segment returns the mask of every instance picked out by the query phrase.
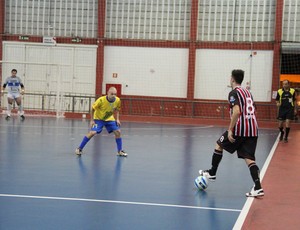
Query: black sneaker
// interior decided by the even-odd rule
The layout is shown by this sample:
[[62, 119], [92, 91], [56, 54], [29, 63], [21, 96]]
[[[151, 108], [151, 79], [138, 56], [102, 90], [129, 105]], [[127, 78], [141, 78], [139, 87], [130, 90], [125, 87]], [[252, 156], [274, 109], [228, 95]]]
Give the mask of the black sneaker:
[[199, 170], [199, 174], [202, 176], [204, 176], [211, 181], [215, 181], [216, 179], [216, 175], [211, 175], [209, 171], [210, 170]]
[[281, 132], [279, 139], [279, 141], [282, 141], [283, 140], [284, 132]]
[[12, 119], [11, 118], [10, 114], [9, 116], [8, 114], [5, 119], [8, 120]]
[[284, 138], [284, 142], [287, 143], [288, 141], [288, 139], [286, 138]]
[[259, 197], [264, 196], [264, 192], [263, 189], [257, 189], [259, 190], [254, 190], [248, 193], [246, 193], [246, 196], [249, 197]]
[[21, 121], [24, 121], [25, 120], [25, 116], [23, 115], [20, 116]]

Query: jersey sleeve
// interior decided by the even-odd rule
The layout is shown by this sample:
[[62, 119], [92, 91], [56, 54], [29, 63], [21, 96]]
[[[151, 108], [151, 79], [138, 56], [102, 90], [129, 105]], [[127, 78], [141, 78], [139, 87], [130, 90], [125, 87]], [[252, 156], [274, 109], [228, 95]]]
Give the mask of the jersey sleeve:
[[100, 107], [101, 103], [101, 98], [99, 98], [93, 103], [92, 108], [95, 110]]
[[7, 77], [4, 82], [3, 84], [3, 88], [5, 88], [8, 82], [8, 77]]
[[25, 87], [24, 86], [22, 79], [19, 77], [18, 78], [21, 88]]
[[276, 99], [274, 100], [279, 101], [280, 99], [280, 95], [278, 90], [277, 92]]
[[229, 94], [228, 99], [230, 107], [231, 108], [235, 107], [234, 106], [234, 105], [238, 105], [240, 104], [238, 96], [236, 91], [234, 90], [232, 90]]
[[293, 102], [297, 101], [296, 100], [296, 92], [295, 89], [292, 97]]
[[119, 98], [117, 102], [116, 110], [119, 111], [121, 110], [121, 100]]

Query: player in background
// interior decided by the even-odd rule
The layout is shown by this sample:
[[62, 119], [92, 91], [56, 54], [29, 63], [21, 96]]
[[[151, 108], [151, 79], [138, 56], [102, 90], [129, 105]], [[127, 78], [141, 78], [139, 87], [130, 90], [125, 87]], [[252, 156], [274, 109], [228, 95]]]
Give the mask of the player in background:
[[[2, 95], [4, 94], [4, 90], [7, 88], [8, 91], [7, 96], [8, 105], [7, 106], [7, 113], [6, 120], [9, 120], [11, 117], [11, 113], [12, 105], [15, 100], [18, 106], [19, 113], [21, 120], [25, 119], [22, 103], [22, 99], [21, 95], [23, 95], [25, 91], [24, 85], [20, 77], [16, 76], [17, 72], [17, 70], [16, 69], [12, 69], [11, 74], [11, 76], [7, 77], [2, 87], [1, 94]], [[21, 87], [21, 92], [20, 90]]]
[[[278, 126], [280, 131], [280, 136], [279, 140], [282, 141], [284, 138], [284, 142], [288, 142], [288, 137], [290, 130], [290, 120], [293, 120], [295, 114], [296, 116], [297, 112], [297, 107], [295, 93], [295, 89], [291, 88], [288, 80], [283, 80], [282, 84], [283, 88], [279, 89], [277, 92], [276, 100], [276, 104], [278, 108], [278, 114], [277, 118], [279, 122]], [[285, 121], [285, 132], [284, 129], [283, 124]]]
[[255, 161], [255, 154], [258, 136], [258, 126], [255, 114], [255, 107], [252, 95], [246, 88], [240, 87], [244, 78], [244, 70], [233, 70], [231, 74], [230, 84], [233, 90], [229, 94], [228, 98], [230, 110], [231, 118], [228, 129], [217, 141], [212, 158], [212, 167], [208, 170], [199, 170], [199, 174], [206, 177], [212, 181], [216, 181], [216, 175], [219, 164], [221, 162], [223, 154], [223, 149], [231, 153], [237, 152], [238, 158], [244, 159], [249, 169], [252, 178], [255, 185], [253, 191], [246, 193], [246, 197], [256, 197], [263, 196], [264, 192], [261, 185], [259, 174], [259, 169]]
[[80, 157], [83, 149], [93, 136], [102, 132], [104, 126], [109, 133], [113, 132], [115, 136], [115, 139], [117, 147], [117, 155], [120, 156], [126, 157], [127, 153], [122, 149], [122, 141], [120, 127], [121, 124], [119, 118], [119, 113], [121, 106], [121, 100], [117, 96], [117, 91], [115, 87], [111, 87], [108, 91], [106, 96], [102, 96], [95, 101], [92, 106], [90, 126], [91, 128], [87, 135], [83, 139], [81, 143], [75, 152]]

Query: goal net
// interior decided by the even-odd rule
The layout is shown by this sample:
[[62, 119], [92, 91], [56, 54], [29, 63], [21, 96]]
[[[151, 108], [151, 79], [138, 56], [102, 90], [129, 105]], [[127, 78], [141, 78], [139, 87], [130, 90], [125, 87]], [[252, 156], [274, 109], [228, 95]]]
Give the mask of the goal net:
[[[0, 64], [3, 81], [12, 68], [16, 68], [25, 85], [24, 108], [27, 113], [36, 113], [53, 114], [59, 118], [68, 112], [84, 114], [89, 112], [92, 103], [95, 99], [95, 95], [105, 94], [110, 86], [115, 86], [122, 101], [121, 115], [151, 116], [158, 120], [162, 117], [213, 118], [225, 119], [229, 118], [227, 96], [232, 87], [228, 87], [231, 71], [235, 69], [245, 70], [245, 77], [242, 85], [250, 90], [257, 105], [258, 119], [276, 120], [277, 109], [275, 102], [277, 91], [281, 86], [283, 79], [289, 79], [293, 88], [300, 88], [299, 50], [300, 46], [300, 23], [296, 23], [300, 17], [300, 5], [295, 1], [210, 1], [206, 0], [138, 1], [111, 0], [94, 2], [88, 6], [84, 3], [77, 6], [76, 11], [82, 12], [86, 9], [94, 9], [89, 15], [97, 15], [99, 25], [93, 24], [93, 28], [78, 14], [72, 16], [72, 7], [67, 9], [63, 3], [53, 9], [54, 13], [48, 17], [43, 17], [38, 10], [30, 6], [30, 0], [23, 4], [16, 4], [8, 0], [6, 10], [12, 15], [16, 12], [23, 12], [26, 7], [32, 9], [32, 15], [37, 15], [39, 22], [30, 32], [37, 36], [52, 35], [65, 37], [71, 44], [46, 45], [38, 42], [3, 41], [3, 59], [7, 61]], [[5, 28], [10, 35], [28, 34], [27, 26], [32, 22], [24, 14], [17, 17], [9, 17]], [[44, 27], [50, 21], [54, 22], [60, 27]], [[6, 100], [1, 98], [1, 110], [5, 110]], [[60, 12], [66, 12], [65, 17], [56, 17]], [[48, 10], [49, 5], [44, 4], [44, 10]]]
[[[64, 80], [64, 76], [69, 73], [70, 65], [65, 65], [50, 63], [20, 62], [6, 61], [0, 61], [0, 70], [2, 74], [1, 79], [1, 85], [3, 85], [7, 77], [11, 76], [11, 69], [17, 69], [17, 74], [21, 79], [25, 87], [25, 93], [22, 97], [22, 103], [26, 116], [43, 116], [64, 117], [65, 112], [74, 112], [89, 113], [91, 103], [94, 99], [93, 97], [69, 92], [69, 86], [70, 82]], [[6, 113], [7, 107], [7, 88], [0, 100], [0, 110], [2, 113]], [[18, 109], [16, 104], [13, 105], [12, 115], [17, 113]]]

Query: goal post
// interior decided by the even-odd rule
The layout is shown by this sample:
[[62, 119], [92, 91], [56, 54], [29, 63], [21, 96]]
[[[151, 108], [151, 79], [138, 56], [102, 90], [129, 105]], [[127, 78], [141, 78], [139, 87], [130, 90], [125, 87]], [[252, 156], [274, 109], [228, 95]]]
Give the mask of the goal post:
[[[23, 107], [27, 115], [40, 115], [60, 117], [64, 117], [64, 113], [66, 104], [64, 98], [65, 93], [63, 85], [62, 72], [65, 69], [72, 67], [70, 65], [51, 63], [25, 62], [11, 61], [0, 61], [1, 81], [1, 85], [3, 85], [7, 77], [11, 75], [11, 69], [17, 69], [17, 74], [21, 79], [25, 87], [25, 93], [23, 96]], [[3, 113], [5, 112], [7, 104], [5, 92], [4, 97], [1, 97], [1, 102], [0, 107]], [[16, 110], [16, 105], [13, 106]]]

